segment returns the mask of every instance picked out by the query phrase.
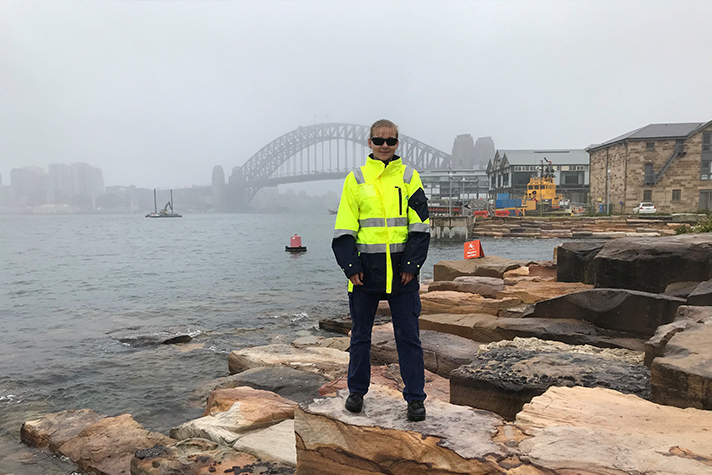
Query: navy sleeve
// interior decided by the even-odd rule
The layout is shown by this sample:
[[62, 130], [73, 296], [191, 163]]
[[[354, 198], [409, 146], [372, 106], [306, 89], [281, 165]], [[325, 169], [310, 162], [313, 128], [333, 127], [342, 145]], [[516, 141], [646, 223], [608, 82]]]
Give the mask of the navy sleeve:
[[344, 272], [347, 278], [357, 273], [363, 272], [363, 270], [356, 246], [355, 238], [351, 235], [343, 235], [332, 240], [332, 248], [338, 264]]

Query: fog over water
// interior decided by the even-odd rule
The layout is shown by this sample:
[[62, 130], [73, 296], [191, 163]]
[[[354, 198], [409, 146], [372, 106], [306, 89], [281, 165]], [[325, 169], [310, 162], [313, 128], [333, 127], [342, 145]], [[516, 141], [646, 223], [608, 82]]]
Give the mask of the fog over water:
[[[276, 137], [303, 126], [324, 122], [367, 124], [386, 116], [401, 125], [403, 133], [450, 153], [455, 135], [491, 136], [500, 149], [582, 148], [654, 122], [710, 121], [712, 61], [712, 2], [702, 0], [638, 1], [263, 1], [140, 1], [86, 2], [3, 0], [0, 5], [0, 172], [6, 186], [11, 168], [83, 161], [103, 170], [106, 185], [173, 188], [209, 184], [213, 165], [222, 165], [227, 174]], [[322, 191], [324, 185], [311, 183], [300, 187]]]

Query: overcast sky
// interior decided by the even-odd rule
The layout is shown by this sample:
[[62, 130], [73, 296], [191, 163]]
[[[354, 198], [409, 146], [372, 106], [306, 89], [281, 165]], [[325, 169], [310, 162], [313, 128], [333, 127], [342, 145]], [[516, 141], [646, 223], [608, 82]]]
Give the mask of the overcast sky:
[[213, 165], [223, 165], [227, 174], [275, 138], [300, 126], [324, 122], [370, 124], [381, 117], [395, 120], [403, 133], [449, 153], [456, 135], [492, 136], [497, 148], [583, 148], [651, 123], [712, 121], [712, 1], [442, 1], [67, 1], [0, 0], [0, 175], [7, 186], [11, 168], [81, 161], [102, 168], [106, 185], [173, 188], [210, 183]]

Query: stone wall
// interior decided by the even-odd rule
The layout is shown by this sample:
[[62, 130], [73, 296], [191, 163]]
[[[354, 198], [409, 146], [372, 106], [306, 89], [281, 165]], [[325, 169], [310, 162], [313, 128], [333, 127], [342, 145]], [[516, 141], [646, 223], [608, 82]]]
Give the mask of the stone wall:
[[[700, 181], [702, 132], [712, 132], [712, 125], [689, 138], [684, 143], [684, 155], [677, 158], [665, 172], [658, 183], [652, 186], [644, 186], [645, 163], [653, 163], [653, 172], [658, 173], [673, 153], [676, 140], [646, 140], [622, 142], [591, 152], [591, 198], [594, 205], [606, 202], [606, 165], [610, 166], [609, 191], [610, 203], [614, 205], [613, 212], [621, 212], [619, 202], [624, 201], [623, 211], [628, 213], [643, 200], [645, 190], [652, 190], [651, 200], [656, 206], [658, 211], [663, 213], [695, 211], [699, 208], [699, 189], [712, 189], [712, 181]], [[680, 199], [672, 201], [673, 190], [680, 190]], [[646, 142], [654, 142], [654, 150], [647, 150]]]

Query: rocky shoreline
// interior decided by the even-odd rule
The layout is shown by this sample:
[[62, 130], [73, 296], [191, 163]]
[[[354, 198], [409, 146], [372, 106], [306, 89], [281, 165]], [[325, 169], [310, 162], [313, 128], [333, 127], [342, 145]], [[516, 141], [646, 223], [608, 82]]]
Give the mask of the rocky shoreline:
[[[518, 261], [492, 256], [464, 261], [441, 261], [434, 266], [434, 281], [422, 286], [421, 338], [425, 357], [428, 418], [423, 422], [407, 422], [388, 305], [382, 305], [372, 339], [372, 385], [361, 414], [344, 411], [350, 318], [344, 315], [319, 321], [326, 337], [303, 337], [289, 343], [237, 349], [228, 357], [229, 374], [195, 391], [194, 403], [205, 409], [202, 416], [160, 434], [143, 429], [128, 413], [113, 418], [85, 409], [63, 411], [23, 423], [20, 437], [25, 444], [71, 459], [84, 473], [113, 475], [248, 474], [490, 474], [529, 475], [712, 474], [712, 234], [644, 238], [639, 236], [596, 242], [570, 241], [557, 248], [555, 260], [542, 262]], [[182, 340], [165, 343], [186, 346]]]

